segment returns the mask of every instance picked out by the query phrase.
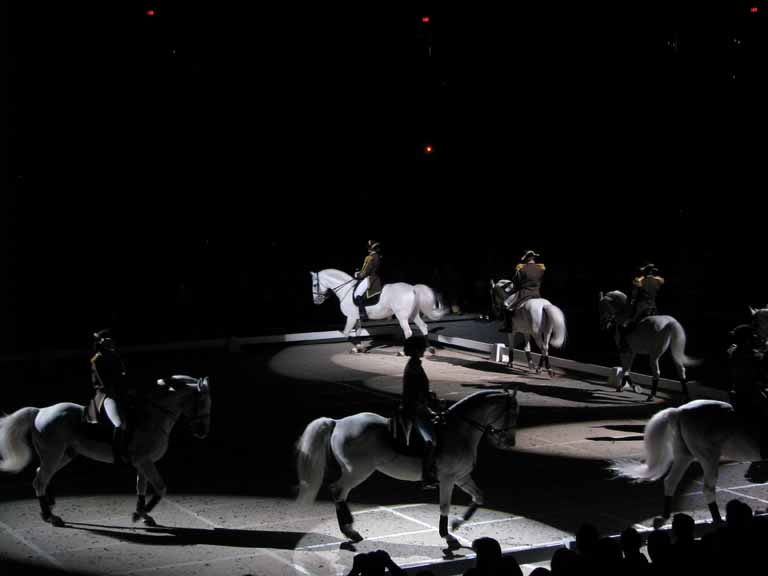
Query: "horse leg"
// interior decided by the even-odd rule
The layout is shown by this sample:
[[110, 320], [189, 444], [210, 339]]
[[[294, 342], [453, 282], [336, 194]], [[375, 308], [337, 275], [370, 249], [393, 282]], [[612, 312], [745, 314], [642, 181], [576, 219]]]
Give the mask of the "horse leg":
[[672, 500], [679, 483], [687, 469], [693, 460], [693, 458], [684, 446], [676, 445], [673, 447], [674, 455], [674, 461], [669, 471], [664, 480], [664, 508], [663, 517], [666, 521], [671, 515]]
[[40, 466], [37, 468], [35, 477], [33, 480], [33, 487], [39, 503], [41, 511], [41, 516], [44, 521], [58, 527], [65, 525], [64, 521], [58, 516], [52, 513], [52, 508], [55, 504], [55, 500], [48, 492], [48, 488], [50, 481], [57, 471], [67, 464], [72, 459], [62, 451], [58, 452], [50, 452], [41, 451], [40, 456]]
[[448, 531], [448, 521], [450, 510], [450, 504], [455, 481], [452, 479], [440, 478], [439, 486], [440, 498], [440, 510], [439, 533], [441, 537], [445, 539], [450, 550], [455, 550], [461, 547], [459, 540]]
[[[135, 462], [136, 469], [138, 473], [137, 480], [137, 493], [140, 487], [140, 482], [139, 478], [143, 477], [145, 483], [148, 482], [153, 490], [153, 493], [148, 503], [144, 505], [140, 497], [137, 503], [137, 512], [134, 512], [132, 519], [135, 523], [140, 518], [144, 518], [144, 522], [149, 525], [156, 525], [155, 520], [148, 515], [164, 496], [167, 492], [167, 487], [152, 461], [148, 459], [142, 459]], [[142, 512], [138, 514], [140, 504], [142, 507]]]
[[469, 475], [456, 482], [456, 483], [461, 489], [472, 497], [472, 502], [461, 518], [455, 518], [451, 524], [451, 529], [455, 530], [461, 526], [464, 523], [471, 519], [478, 507], [482, 506], [484, 502], [484, 497], [481, 490]]
[[704, 480], [703, 493], [714, 523], [719, 524], [723, 521], [720, 514], [716, 499], [716, 487], [718, 476], [720, 454], [718, 450], [717, 452], [709, 454], [704, 458], [698, 458], [702, 467]]
[[343, 471], [341, 478], [329, 486], [332, 498], [335, 503], [337, 518], [341, 532], [353, 542], [358, 542], [364, 539], [354, 528], [354, 519], [348, 506], [347, 501], [349, 493], [353, 488], [361, 483], [365, 480], [373, 473], [374, 467], [370, 469], [363, 471], [358, 468], [353, 472]]
[[629, 383], [632, 388], [634, 392], [639, 393], [637, 386], [632, 382], [630, 374], [631, 368], [634, 364], [635, 354], [634, 352], [628, 352], [630, 353], [620, 354], [620, 358], [623, 370], [623, 374], [621, 388], [623, 388], [625, 381]]
[[346, 322], [345, 326], [342, 332], [344, 336], [350, 340], [353, 344], [352, 353], [356, 353], [360, 351], [358, 348], [360, 344], [352, 341], [351, 332], [356, 326], [360, 319], [353, 316], [348, 316]]
[[687, 379], [685, 366], [681, 363], [674, 362], [680, 383], [682, 392], [686, 400], [690, 400], [689, 390], [687, 384]]
[[146, 493], [148, 485], [148, 481], [141, 473], [137, 473], [137, 500], [136, 509], [132, 516], [132, 521], [137, 522], [140, 518], [144, 518], [144, 523], [149, 526], [156, 526], [156, 523], [152, 517], [147, 514]]
[[[429, 331], [428, 326], [419, 313], [416, 314], [413, 320], [416, 325], [421, 333], [425, 338], [428, 336]], [[428, 346], [427, 350], [432, 354], [436, 353], [435, 352], [435, 348], [432, 346]]]
[[530, 336], [526, 334], [525, 337], [525, 344], [524, 349], [525, 351], [528, 368], [532, 370], [534, 369], [534, 365], [532, 357], [530, 341]]
[[648, 396], [646, 400], [648, 401], [656, 397], [660, 377], [659, 360], [659, 356], [651, 356], [652, 382], [652, 386], [651, 391]]
[[508, 362], [507, 364], [509, 368], [513, 368], [515, 335], [514, 326], [508, 334], [508, 351], [509, 349], [508, 358]]
[[[401, 313], [396, 313], [396, 317], [400, 325], [406, 340], [410, 338], [413, 333], [411, 329], [409, 324], [409, 320], [408, 316]], [[402, 351], [398, 352], [398, 356], [403, 356], [404, 354]]]

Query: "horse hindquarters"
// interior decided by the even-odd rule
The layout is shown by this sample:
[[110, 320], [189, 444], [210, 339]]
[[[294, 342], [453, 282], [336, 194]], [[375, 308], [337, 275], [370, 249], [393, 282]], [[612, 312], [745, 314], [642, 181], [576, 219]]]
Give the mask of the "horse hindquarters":
[[32, 458], [32, 447], [29, 438], [29, 433], [39, 412], [38, 408], [29, 407], [20, 409], [12, 414], [0, 418], [0, 471], [12, 473], [19, 473], [28, 465]]
[[318, 418], [308, 425], [297, 443], [297, 471], [299, 482], [299, 494], [297, 500], [301, 503], [307, 504], [314, 501], [321, 486], [324, 477], [331, 435], [337, 422], [329, 418]]

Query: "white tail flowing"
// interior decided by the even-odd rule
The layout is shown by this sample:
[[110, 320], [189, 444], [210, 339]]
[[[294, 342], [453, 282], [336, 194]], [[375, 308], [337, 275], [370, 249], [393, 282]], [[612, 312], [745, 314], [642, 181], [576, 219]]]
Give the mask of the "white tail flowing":
[[565, 319], [564, 315], [561, 309], [550, 303], [543, 307], [545, 327], [544, 333], [550, 330], [552, 335], [548, 345], [558, 349], [564, 345], [567, 334]]
[[669, 469], [673, 461], [673, 445], [678, 434], [679, 418], [678, 408], [668, 408], [655, 414], [645, 426], [644, 435], [645, 459], [644, 463], [637, 460], [614, 460], [609, 468], [617, 474], [638, 481], [654, 481], [664, 476]]
[[686, 340], [686, 334], [682, 326], [678, 321], [668, 324], [667, 328], [669, 331], [671, 353], [675, 361], [685, 366], [697, 366], [703, 362], [699, 359], [690, 357], [685, 354]]
[[426, 285], [422, 284], [418, 284], [414, 286], [414, 290], [416, 297], [416, 311], [422, 314], [432, 320], [438, 320], [445, 316], [448, 312], [449, 308], [445, 307], [436, 295], [433, 289]]
[[299, 490], [297, 498], [297, 503], [305, 505], [314, 501], [321, 486], [324, 477], [331, 435], [337, 422], [330, 418], [322, 417], [310, 422], [297, 442], [297, 471], [299, 483]]
[[39, 411], [36, 407], [26, 407], [6, 416], [0, 417], [0, 471], [14, 473], [20, 472], [28, 465], [32, 458], [32, 451], [29, 432]]

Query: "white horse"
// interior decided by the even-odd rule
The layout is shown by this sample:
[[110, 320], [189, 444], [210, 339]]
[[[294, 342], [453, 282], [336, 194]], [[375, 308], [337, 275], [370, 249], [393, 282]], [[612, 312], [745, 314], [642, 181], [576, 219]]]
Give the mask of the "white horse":
[[[329, 459], [333, 468], [337, 468], [334, 481], [330, 484], [331, 495], [335, 504], [340, 531], [353, 541], [360, 541], [363, 537], [353, 528], [353, 518], [347, 504], [348, 495], [352, 489], [363, 482], [376, 470], [395, 478], [408, 481], [422, 480], [422, 459], [397, 453], [389, 428], [390, 420], [374, 413], [360, 413], [337, 420], [329, 418], [318, 418], [308, 425], [297, 443], [297, 467], [299, 482], [298, 501], [305, 505], [315, 499], [324, 479]], [[446, 426], [437, 428], [438, 441], [436, 464], [440, 496], [440, 515], [439, 534], [454, 548], [459, 546], [457, 539], [448, 532], [448, 517], [453, 489], [455, 484], [472, 497], [472, 503], [461, 519], [453, 519], [452, 530], [469, 519], [483, 502], [483, 495], [471, 476], [475, 464], [478, 445], [485, 434], [497, 448], [506, 449], [514, 447], [518, 405], [515, 392], [491, 390], [478, 392], [459, 401], [446, 412]]]
[[[688, 397], [686, 366], [698, 365], [702, 361], [685, 355], [686, 334], [681, 324], [670, 315], [653, 315], [641, 319], [626, 337], [629, 348], [628, 352], [620, 353], [621, 365], [621, 374], [616, 377], [616, 390], [621, 391], [626, 383], [637, 392], [637, 387], [632, 381], [629, 374], [637, 354], [644, 354], [649, 356], [653, 379], [648, 399], [655, 397], [660, 376], [659, 359], [669, 348], [672, 356], [684, 396]], [[620, 336], [619, 327], [628, 318], [630, 313], [626, 295], [620, 291], [611, 291], [606, 294], [600, 293], [599, 307], [601, 329], [614, 329], [614, 337], [617, 348], [620, 348]]]
[[610, 467], [616, 474], [637, 481], [655, 481], [666, 475], [664, 482], [664, 520], [670, 517], [672, 500], [678, 485], [689, 465], [694, 461], [698, 461], [703, 469], [704, 479], [704, 495], [714, 521], [719, 523], [721, 519], [716, 500], [716, 488], [720, 459], [755, 462], [760, 460], [759, 442], [750, 435], [730, 404], [713, 400], [695, 400], [678, 407], [664, 409], [653, 416], [644, 428], [645, 461], [629, 460], [614, 460]]
[[[550, 368], [549, 355], [549, 347], [560, 348], [565, 344], [567, 331], [565, 317], [561, 309], [554, 305], [549, 300], [542, 298], [531, 298], [518, 307], [511, 318], [512, 331], [508, 335], [509, 348], [510, 352], [508, 366], [513, 367], [513, 353], [516, 333], [522, 333], [525, 339], [525, 344], [524, 348], [529, 368], [534, 369], [531, 353], [530, 339], [533, 338], [541, 353], [539, 364], [536, 370], [536, 374], [540, 372], [543, 365], [547, 369], [549, 376], [554, 376], [554, 371]], [[513, 283], [509, 280], [503, 279], [495, 283], [491, 281], [492, 291], [492, 301], [498, 316], [504, 316], [503, 302], [507, 295], [505, 289]]]
[[[39, 502], [43, 520], [57, 526], [63, 526], [65, 521], [51, 512], [55, 502], [47, 489], [54, 475], [77, 455], [108, 463], [115, 462], [111, 443], [96, 439], [86, 432], [88, 427], [101, 425], [84, 423], [84, 406], [72, 403], [60, 403], [43, 408], [26, 407], [0, 418], [0, 471], [14, 473], [22, 471], [31, 460], [33, 448], [40, 461], [32, 484]], [[211, 407], [210, 386], [207, 378], [198, 379], [187, 376], [172, 376], [170, 385], [156, 387], [140, 402], [134, 415], [135, 425], [127, 450], [131, 465], [137, 470], [137, 507], [133, 515], [134, 523], [141, 517], [147, 525], [156, 525], [149, 513], [166, 493], [167, 488], [154, 463], [167, 452], [170, 431], [182, 413], [188, 418], [194, 437], [205, 438], [209, 432]], [[150, 502], [146, 503], [147, 483], [154, 489]]]
[[[421, 316], [422, 314], [432, 320], [438, 320], [448, 312], [448, 308], [441, 305], [432, 289], [424, 284], [413, 285], [399, 282], [384, 285], [379, 300], [375, 305], [365, 307], [368, 318], [374, 320], [396, 317], [407, 340], [413, 334], [408, 322], [413, 321], [425, 337], [428, 333], [428, 328]], [[331, 292], [338, 297], [342, 313], [347, 317], [343, 333], [348, 339], [354, 327], [360, 325], [360, 316], [358, 307], [352, 302], [356, 279], [348, 274], [337, 269], [327, 269], [311, 273], [314, 304], [323, 304]], [[353, 352], [361, 350], [355, 345]]]

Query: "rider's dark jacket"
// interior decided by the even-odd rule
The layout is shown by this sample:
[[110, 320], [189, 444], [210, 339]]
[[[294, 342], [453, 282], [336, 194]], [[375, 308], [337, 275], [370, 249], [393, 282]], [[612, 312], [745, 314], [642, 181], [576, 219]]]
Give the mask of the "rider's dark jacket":
[[545, 271], [545, 265], [541, 263], [528, 262], [530, 263], [521, 263], [516, 266], [515, 273], [512, 280], [514, 286], [514, 290], [517, 294], [517, 298], [514, 306], [518, 306], [529, 299], [541, 297], [540, 290], [541, 284]]
[[403, 405], [407, 412], [414, 412], [428, 405], [430, 395], [429, 392], [429, 381], [426, 374], [418, 357], [411, 357], [406, 365], [403, 377], [403, 395], [402, 393]]
[[653, 275], [647, 275], [634, 278], [632, 290], [630, 298], [631, 316], [631, 320], [638, 320], [647, 316], [657, 314], [656, 298], [659, 291], [664, 284], [664, 278]]
[[96, 391], [100, 391], [108, 397], [114, 398], [118, 397], [126, 391], [127, 384], [127, 376], [125, 366], [119, 354], [115, 352], [109, 352], [99, 351], [90, 359], [91, 369], [91, 377], [93, 386]]
[[366, 293], [366, 298], [372, 298], [381, 292], [382, 287], [378, 272], [380, 267], [380, 262], [381, 258], [376, 250], [370, 250], [364, 261], [363, 266], [358, 275], [358, 280], [368, 277], [369, 279], [369, 284]]

